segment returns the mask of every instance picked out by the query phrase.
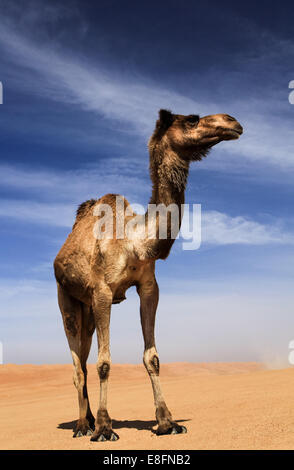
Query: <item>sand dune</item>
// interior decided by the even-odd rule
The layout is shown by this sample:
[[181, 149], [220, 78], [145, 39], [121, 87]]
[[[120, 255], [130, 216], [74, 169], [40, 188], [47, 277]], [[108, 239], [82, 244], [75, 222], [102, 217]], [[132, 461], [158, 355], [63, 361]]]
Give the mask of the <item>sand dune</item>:
[[[187, 427], [188, 434], [156, 437], [150, 429], [155, 426], [152, 390], [148, 377], [142, 365], [122, 365], [116, 364], [112, 366], [109, 390], [109, 412], [113, 420], [113, 427], [120, 437], [118, 442], [91, 442], [89, 437], [72, 439], [72, 429], [78, 413], [76, 392], [72, 383], [72, 365], [0, 365], [0, 449], [9, 449], [172, 449], [294, 449], [294, 373], [293, 369], [269, 370], [257, 363], [216, 363], [212, 364], [170, 363], [161, 366], [161, 378], [164, 394], [175, 419]], [[92, 409], [96, 414], [98, 399], [98, 380], [95, 365], [89, 365], [89, 392]]]

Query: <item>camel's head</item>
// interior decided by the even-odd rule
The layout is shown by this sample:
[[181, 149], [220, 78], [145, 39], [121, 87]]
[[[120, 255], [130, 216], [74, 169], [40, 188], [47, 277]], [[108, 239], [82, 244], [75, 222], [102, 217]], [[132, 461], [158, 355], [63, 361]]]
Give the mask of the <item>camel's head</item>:
[[226, 114], [218, 114], [206, 116], [201, 118], [197, 115], [182, 115], [174, 114], [166, 110], [160, 110], [159, 114], [159, 118], [156, 124], [156, 128], [152, 138], [157, 140], [161, 140], [178, 154], [182, 158], [186, 160], [199, 160], [206, 155], [209, 149], [214, 145], [224, 140], [229, 140], [238, 139], [243, 131], [242, 127], [236, 119]]

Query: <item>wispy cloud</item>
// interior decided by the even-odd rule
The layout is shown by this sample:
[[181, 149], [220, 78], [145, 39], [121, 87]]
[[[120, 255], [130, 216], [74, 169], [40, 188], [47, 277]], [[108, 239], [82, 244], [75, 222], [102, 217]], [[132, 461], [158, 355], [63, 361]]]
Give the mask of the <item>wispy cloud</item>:
[[133, 80], [129, 77], [125, 78], [114, 76], [103, 67], [85, 63], [80, 58], [80, 62], [65, 51], [57, 53], [52, 48], [45, 45], [41, 46], [20, 35], [14, 30], [2, 25], [0, 32], [0, 42], [5, 49], [9, 47], [9, 53], [16, 65], [26, 69], [27, 80], [16, 83], [21, 87], [29, 87], [32, 94], [38, 93], [48, 98], [70, 104], [76, 105], [86, 111], [96, 112], [102, 117], [109, 119], [115, 119], [128, 124], [144, 135], [149, 134], [154, 126], [154, 119], [160, 107], [172, 107], [178, 110], [182, 109], [192, 113], [196, 108], [202, 110], [200, 104], [188, 98], [154, 84], [146, 84]]
[[[131, 162], [126, 158], [110, 159], [102, 164], [98, 164], [81, 170], [69, 170], [61, 172], [54, 170], [38, 170], [4, 165], [0, 166], [0, 183], [2, 187], [14, 190], [27, 191], [28, 199], [0, 199], [0, 216], [29, 223], [70, 228], [73, 223], [77, 206], [82, 201], [91, 198], [98, 198], [108, 192], [123, 194], [133, 203], [138, 203], [146, 206], [151, 188], [146, 176], [147, 170], [140, 162]], [[286, 230], [282, 219], [276, 218], [270, 223], [266, 224], [258, 222], [254, 218], [241, 215], [234, 217], [219, 211], [208, 211], [202, 210], [202, 243], [207, 243], [213, 245], [229, 245], [233, 244], [252, 245], [279, 244], [294, 244], [294, 235]], [[37, 199], [33, 201], [32, 196], [36, 191]], [[40, 189], [42, 193], [43, 202], [39, 197]]]
[[[294, 244], [294, 235], [283, 230], [281, 221], [277, 220], [274, 224], [262, 224], [246, 217], [241, 216], [233, 217], [227, 214], [215, 211], [207, 211], [202, 213], [202, 243], [207, 243], [213, 245], [230, 245], [234, 244], [249, 245], [284, 244]], [[19, 221], [36, 224], [69, 228], [72, 226], [75, 216], [76, 205], [71, 203], [66, 204], [58, 203], [47, 203], [36, 202], [29, 200], [0, 200], [0, 217], [13, 219]]]
[[59, 204], [41, 203], [28, 200], [29, 201], [19, 200], [0, 200], [0, 217], [12, 219], [29, 223], [44, 224], [59, 227], [69, 227], [73, 224], [74, 218], [74, 205]]
[[232, 217], [227, 214], [215, 211], [203, 212], [203, 217], [202, 240], [207, 243], [215, 245], [226, 245], [235, 244], [250, 245], [281, 244], [294, 244], [294, 234], [288, 233], [284, 231], [281, 225], [281, 221], [277, 220], [275, 224], [269, 225], [259, 223], [247, 217], [242, 216]]
[[42, 169], [38, 170], [28, 167], [15, 166], [0, 164], [0, 184], [2, 188], [18, 191], [33, 193], [36, 192], [40, 200], [40, 190], [42, 199], [55, 200], [62, 202], [69, 201], [77, 204], [88, 198], [99, 197], [106, 193], [120, 193], [126, 195], [131, 198], [141, 199], [145, 192], [151, 191], [151, 187], [148, 183], [148, 163], [139, 159], [130, 161], [129, 159], [122, 157], [120, 158], [109, 158], [101, 162], [94, 165], [87, 165], [82, 169], [73, 170], [71, 169], [61, 171], [50, 169]]
[[[121, 74], [119, 70], [115, 73], [111, 72], [101, 64], [90, 63], [51, 42], [47, 43], [43, 40], [41, 44], [35, 43], [23, 29], [21, 35], [11, 20], [3, 23], [0, 29], [0, 40], [5, 58], [19, 68], [22, 79], [15, 84], [33, 94], [38, 94], [49, 99], [76, 106], [85, 111], [97, 113], [101, 118], [105, 118], [109, 123], [113, 120], [118, 121], [124, 125], [126, 130], [148, 137], [152, 131], [157, 112], [160, 107], [167, 107], [179, 112], [188, 113], [197, 111], [201, 114], [212, 112], [226, 112], [235, 113], [244, 126], [245, 132], [237, 146], [236, 143], [225, 143], [227, 155], [240, 155], [248, 162], [247, 171], [256, 171], [252, 163], [274, 166], [281, 169], [294, 169], [292, 120], [272, 112], [280, 106], [279, 97], [272, 99], [271, 105], [247, 97], [236, 102], [228, 102], [227, 98], [219, 102], [212, 100], [203, 102], [176, 92], [149, 78], [131, 77]], [[219, 169], [217, 161], [209, 163], [208, 168]], [[233, 168], [238, 167], [239, 160], [233, 160], [228, 156]], [[279, 43], [277, 47], [281, 49], [284, 45]], [[37, 14], [35, 20], [38, 31]]]

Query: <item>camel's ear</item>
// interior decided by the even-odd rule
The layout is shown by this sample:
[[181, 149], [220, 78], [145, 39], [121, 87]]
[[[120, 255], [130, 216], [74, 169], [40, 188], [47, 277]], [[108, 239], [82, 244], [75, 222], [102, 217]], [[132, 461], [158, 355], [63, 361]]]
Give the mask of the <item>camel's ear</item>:
[[159, 118], [157, 122], [157, 127], [163, 129], [168, 129], [172, 124], [174, 120], [174, 116], [171, 111], [162, 109], [159, 112]]

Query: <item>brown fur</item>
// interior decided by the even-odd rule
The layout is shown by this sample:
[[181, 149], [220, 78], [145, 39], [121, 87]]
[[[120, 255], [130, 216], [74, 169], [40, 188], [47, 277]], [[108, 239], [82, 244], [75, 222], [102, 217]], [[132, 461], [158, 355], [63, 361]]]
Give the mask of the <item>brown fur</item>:
[[[99, 348], [97, 366], [100, 382], [100, 401], [95, 431], [92, 440], [115, 439], [119, 437], [111, 430], [111, 420], [107, 412], [107, 385], [110, 368], [109, 329], [111, 305], [122, 301], [126, 298], [125, 293], [129, 287], [136, 286], [140, 299], [140, 314], [145, 347], [143, 361], [152, 382], [158, 425], [158, 434], [174, 432], [184, 432], [184, 428], [173, 422], [162, 395], [159, 380], [159, 359], [156, 351], [154, 335], [155, 315], [158, 302], [159, 289], [155, 277], [155, 260], [167, 258], [175, 239], [171, 237], [170, 216], [168, 218], [167, 239], [159, 239], [159, 219], [155, 219], [157, 236], [153, 239], [135, 240], [121, 239], [114, 229], [113, 239], [96, 239], [92, 233], [98, 218], [93, 212], [107, 204], [113, 208], [113, 215], [107, 217], [114, 227], [128, 213], [125, 222], [130, 221], [137, 215], [131, 211], [127, 200], [123, 199], [122, 207], [116, 212], [116, 194], [107, 194], [98, 200], [92, 199], [81, 204], [78, 209], [75, 223], [71, 232], [57, 256], [54, 265], [58, 289], [59, 306], [63, 316], [65, 329], [74, 362], [74, 382], [78, 392], [80, 415], [75, 435], [89, 434], [94, 417], [90, 409], [86, 384], [86, 363], [90, 348], [93, 331], [96, 327]], [[150, 174], [153, 186], [150, 203], [170, 205], [175, 203], [180, 209], [183, 203], [190, 162], [200, 160], [205, 157], [212, 146], [223, 140], [236, 139], [243, 132], [240, 124], [232, 117], [222, 114], [200, 118], [196, 115], [177, 115], [161, 109], [154, 133], [149, 140], [150, 164]], [[149, 222], [147, 213], [144, 222]]]
[[85, 215], [88, 211], [97, 201], [97, 199], [90, 199], [92, 200], [88, 200], [79, 205], [78, 209], [77, 210], [76, 218], [77, 220], [80, 219], [85, 216]]

